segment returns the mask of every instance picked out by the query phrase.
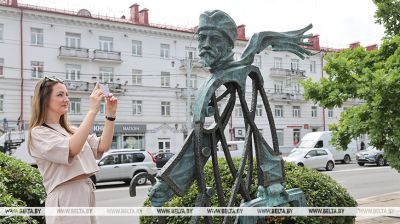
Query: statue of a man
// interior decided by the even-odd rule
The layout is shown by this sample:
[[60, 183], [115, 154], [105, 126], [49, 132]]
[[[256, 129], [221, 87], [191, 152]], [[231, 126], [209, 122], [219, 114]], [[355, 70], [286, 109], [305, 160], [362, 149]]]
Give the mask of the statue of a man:
[[[252, 64], [255, 55], [270, 45], [272, 50], [293, 52], [300, 57], [310, 53], [298, 45], [303, 45], [303, 33], [312, 27], [310, 26], [298, 31], [292, 31], [283, 33], [271, 32], [261, 32], [253, 35], [241, 57], [237, 62], [232, 51], [237, 35], [237, 27], [233, 19], [222, 10], [205, 11], [200, 16], [199, 24], [197, 28], [199, 55], [204, 66], [209, 67], [211, 74], [199, 89], [193, 109], [193, 116], [194, 130], [189, 134], [181, 151], [177, 154], [167, 163], [159, 174], [157, 182], [149, 191], [149, 197], [153, 206], [161, 206], [175, 194], [183, 196], [196, 179], [200, 194], [195, 206], [205, 206], [210, 193], [205, 184], [203, 168], [208, 159], [212, 157], [214, 169], [214, 175], [216, 182], [220, 181], [218, 169], [218, 161], [216, 156], [217, 144], [221, 143], [232, 175], [237, 181], [232, 190], [240, 193], [246, 202], [251, 200], [248, 189], [249, 183], [244, 184], [238, 174], [243, 173], [244, 165], [236, 168], [233, 164], [226, 142], [224, 131], [234, 107], [237, 95], [240, 101], [246, 127], [245, 152], [242, 159], [242, 165], [247, 158], [251, 169], [253, 154], [252, 145], [254, 146], [258, 170], [258, 184], [266, 188], [267, 193], [278, 194], [283, 190], [284, 177], [283, 162], [279, 152], [275, 128], [270, 107], [263, 86], [263, 80], [259, 69]], [[269, 146], [259, 131], [254, 121], [258, 92], [261, 97], [267, 113], [273, 139], [273, 149]], [[246, 90], [246, 80], [249, 76], [252, 81], [253, 91], [251, 105], [247, 104], [245, 96]], [[216, 189], [219, 199], [220, 206], [232, 206], [233, 200], [226, 204], [221, 187], [217, 184]], [[211, 126], [205, 127], [205, 117], [214, 117], [214, 122]], [[217, 97], [217, 89], [225, 85], [226, 91]], [[224, 108], [218, 107], [218, 102], [227, 102]]]

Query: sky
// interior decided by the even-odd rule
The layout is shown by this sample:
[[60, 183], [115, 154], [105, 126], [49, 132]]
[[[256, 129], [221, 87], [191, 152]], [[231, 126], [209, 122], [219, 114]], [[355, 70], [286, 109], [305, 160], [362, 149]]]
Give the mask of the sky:
[[363, 47], [374, 44], [380, 45], [384, 32], [383, 26], [375, 23], [374, 15], [376, 7], [371, 0], [246, 0], [149, 0], [116, 0], [112, 1], [98, 0], [18, 0], [23, 3], [75, 11], [83, 8], [88, 9], [92, 14], [96, 14], [118, 17], [124, 15], [129, 18], [129, 7], [135, 3], [139, 4], [139, 10], [145, 8], [149, 9], [149, 22], [186, 28], [197, 26], [199, 16], [203, 11], [218, 9], [226, 12], [234, 19], [237, 25], [246, 24], [246, 35], [249, 39], [254, 32], [273, 31], [281, 32], [300, 29], [312, 23], [314, 27], [308, 32], [320, 35], [320, 43], [322, 47], [343, 48], [348, 47], [349, 43], [360, 42]]

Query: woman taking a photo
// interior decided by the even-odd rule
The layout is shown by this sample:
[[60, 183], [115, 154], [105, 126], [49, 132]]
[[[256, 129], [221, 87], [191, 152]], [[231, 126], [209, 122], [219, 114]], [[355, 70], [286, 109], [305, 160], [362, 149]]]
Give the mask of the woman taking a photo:
[[[106, 96], [99, 87], [97, 82], [89, 98], [89, 110], [78, 128], [72, 127], [69, 123], [67, 116], [69, 102], [67, 89], [62, 80], [52, 77], [45, 77], [36, 84], [32, 101], [32, 110], [30, 122], [28, 143], [30, 155], [36, 159], [38, 168], [43, 178], [43, 183], [47, 193], [45, 207], [95, 207], [94, 183], [88, 178], [99, 170], [95, 160], [100, 158], [110, 147], [112, 140], [118, 100], [111, 94]], [[61, 223], [70, 223], [91, 224], [96, 223], [96, 216], [46, 216], [46, 224]], [[106, 114], [104, 126], [101, 137], [97, 137], [95, 134], [90, 135], [94, 121], [99, 110], [101, 103], [105, 99], [106, 105]]]

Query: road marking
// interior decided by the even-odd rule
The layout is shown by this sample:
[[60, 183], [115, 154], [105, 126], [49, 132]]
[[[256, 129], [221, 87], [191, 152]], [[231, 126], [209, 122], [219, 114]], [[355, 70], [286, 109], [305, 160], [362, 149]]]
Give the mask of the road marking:
[[380, 197], [392, 194], [400, 194], [400, 192], [398, 191], [394, 192], [392, 192], [383, 194], [375, 195], [376, 196], [371, 196], [363, 198], [357, 199], [357, 201], [362, 200], [367, 200], [373, 198]]
[[389, 166], [385, 167], [378, 167], [368, 168], [370, 167], [366, 168], [367, 167], [363, 168], [350, 169], [342, 170], [334, 171], [324, 172], [325, 174], [334, 173], [346, 172], [359, 171], [366, 171], [380, 169], [394, 169]]
[[[120, 187], [116, 188], [112, 188], [100, 189], [96, 189], [95, 193], [96, 192], [102, 192], [117, 191], [129, 191], [129, 187]], [[136, 189], [147, 189], [151, 187], [150, 185], [148, 186], [137, 186]]]

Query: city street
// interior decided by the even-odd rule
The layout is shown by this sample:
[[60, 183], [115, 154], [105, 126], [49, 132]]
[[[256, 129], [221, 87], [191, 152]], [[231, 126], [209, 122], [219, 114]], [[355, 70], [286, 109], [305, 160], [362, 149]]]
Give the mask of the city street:
[[[354, 163], [349, 164], [337, 164], [332, 172], [321, 171], [335, 179], [338, 183], [347, 189], [348, 191], [356, 200], [383, 194], [400, 191], [400, 174], [388, 166], [383, 167], [379, 167], [372, 165], [361, 167]], [[138, 197], [130, 198], [128, 190], [128, 186], [122, 182], [115, 182], [111, 183], [104, 183], [97, 186], [96, 194], [97, 206], [102, 207], [114, 206], [117, 207], [141, 207], [144, 201], [147, 197], [146, 195], [150, 185], [138, 187], [137, 192]], [[99, 217], [99, 224], [113, 224], [117, 223], [122, 224], [126, 224], [139, 223], [139, 217]]]

